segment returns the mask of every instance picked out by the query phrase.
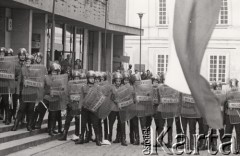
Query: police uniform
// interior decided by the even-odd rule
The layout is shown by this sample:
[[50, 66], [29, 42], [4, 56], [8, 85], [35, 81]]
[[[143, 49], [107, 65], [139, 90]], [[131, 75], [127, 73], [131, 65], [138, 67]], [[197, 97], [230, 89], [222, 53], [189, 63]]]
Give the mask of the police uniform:
[[[64, 141], [65, 141], [67, 137], [68, 131], [69, 130], [72, 119], [75, 118], [75, 135], [78, 136], [79, 136], [79, 119], [80, 111], [82, 104], [83, 100], [82, 91], [79, 91], [83, 89], [81, 88], [78, 92], [74, 93], [70, 90], [67, 91], [69, 91], [69, 96], [70, 100], [67, 106], [67, 112], [64, 129], [63, 135], [57, 140]], [[73, 80], [74, 80], [78, 77], [80, 79], [85, 79], [86, 77], [85, 73], [80, 73], [80, 71], [76, 70], [72, 72], [72, 76]], [[76, 100], [71, 97], [73, 96], [77, 97], [77, 99]], [[70, 81], [69, 84], [69, 89], [70, 89], [71, 85]], [[74, 84], [74, 82], [73, 81], [73, 86]], [[78, 98], [79, 97], [79, 100]]]
[[[225, 130], [225, 134], [230, 135], [230, 138], [228, 135], [224, 140], [224, 142], [228, 142], [232, 139], [231, 138], [234, 126], [235, 127], [237, 144], [236, 150], [240, 151], [240, 118], [239, 114], [240, 110], [239, 108], [240, 90], [238, 86], [238, 80], [234, 79], [233, 78], [230, 82], [230, 89], [227, 93], [227, 101], [225, 107], [226, 107], [225, 112], [225, 123], [226, 125]], [[235, 105], [232, 104], [236, 103], [235, 104]]]
[[[18, 52], [19, 63], [15, 66], [16, 74], [17, 78], [14, 80], [18, 81], [16, 83], [16, 93], [14, 97], [13, 95], [13, 99], [14, 109], [15, 107], [16, 108], [16, 112], [15, 113], [15, 109], [13, 111], [16, 115], [15, 114], [16, 118], [14, 124], [14, 125], [11, 130], [14, 131], [16, 131], [18, 127], [19, 123], [25, 115], [25, 113], [23, 109], [26, 107], [22, 107], [22, 110], [21, 112], [20, 109], [21, 105], [24, 105], [22, 99], [23, 82], [22, 73], [22, 69], [25, 65], [26, 58], [28, 53], [27, 52], [25, 48], [20, 48]], [[32, 128], [28, 129], [31, 130], [31, 129]], [[20, 116], [19, 114], [20, 112]]]
[[[109, 115], [109, 139], [111, 140], [112, 137], [113, 125], [117, 117], [118, 122], [118, 126], [117, 131], [118, 136], [116, 136], [116, 144], [117, 142], [117, 141], [121, 140], [121, 145], [126, 146], [127, 146], [126, 139], [126, 133], [125, 126], [125, 122], [121, 122], [119, 112], [119, 108], [118, 108], [116, 99], [117, 94], [115, 94], [115, 90], [117, 92], [117, 90], [121, 85], [123, 77], [121, 73], [117, 72], [115, 73], [114, 73], [113, 77], [115, 85], [113, 88], [114, 92], [112, 98], [112, 99], [114, 102], [111, 113]], [[121, 80], [119, 86], [117, 86], [116, 81], [117, 79]]]
[[[47, 110], [47, 104], [46, 100], [43, 100], [43, 96], [44, 96], [43, 94], [41, 98], [40, 96], [40, 100], [36, 108], [35, 109], [33, 119], [32, 129], [41, 129], [41, 124], [42, 126], [43, 119]], [[42, 59], [43, 57], [42, 53], [39, 52], [35, 54], [34, 59], [36, 64], [41, 64]], [[45, 75], [47, 75], [47, 70], [45, 66], [42, 66], [43, 70], [45, 70]]]
[[[0, 95], [1, 96], [2, 96], [1, 102], [1, 106], [0, 110], [3, 117], [4, 111], [5, 113], [5, 120], [2, 122], [5, 123], [7, 125], [9, 125], [11, 122], [12, 116], [14, 115], [14, 111], [13, 111], [15, 107], [14, 106], [13, 104], [13, 108], [10, 108], [10, 103], [9, 103], [10, 101], [8, 100], [12, 100], [12, 94], [8, 93], [9, 94], [4, 94]], [[0, 52], [1, 50], [1, 54], [2, 52], [4, 56], [13, 56], [13, 50], [11, 49], [7, 49], [9, 50], [5, 49], [7, 48], [1, 47]], [[18, 74], [17, 76], [16, 73], [17, 75], [16, 70], [15, 68], [15, 77], [18, 78]], [[2, 83], [4, 83], [3, 81]]]
[[[140, 143], [139, 127], [139, 117], [135, 116], [131, 119], [130, 120], [130, 143], [132, 143], [134, 145], [139, 145]], [[141, 79], [139, 75], [133, 74], [135, 75], [130, 75], [130, 80], [129, 80], [132, 85], [137, 81], [140, 81]]]
[[[181, 133], [181, 129], [182, 128], [178, 127], [180, 123], [178, 119], [181, 119], [177, 117], [179, 116], [179, 114], [181, 99], [181, 94], [177, 91], [164, 84], [163, 84], [159, 86], [160, 103], [157, 110], [157, 111], [161, 113], [161, 118], [159, 113], [156, 115], [158, 115], [158, 119], [160, 124], [159, 129], [162, 130], [162, 126], [165, 125], [167, 125], [168, 131], [168, 144], [166, 144], [170, 147], [172, 146], [172, 142], [173, 128], [172, 130], [173, 124], [174, 119], [175, 117], [177, 134]], [[163, 122], [165, 123], [161, 123], [161, 122]], [[164, 82], [163, 80], [162, 82]], [[164, 121], [165, 119], [165, 122]]]
[[[81, 134], [79, 136], [79, 140], [74, 144], [83, 144], [84, 142], [84, 134], [86, 130], [86, 125], [88, 121], [92, 121], [91, 122], [93, 125], [94, 130], [96, 137], [96, 144], [97, 146], [101, 146], [99, 133], [99, 118], [92, 112], [86, 108], [84, 107], [87, 107], [83, 104], [82, 110], [81, 113], [82, 113], [81, 118]], [[93, 71], [88, 71], [87, 76], [88, 83], [87, 85], [83, 87], [83, 97], [85, 98], [91, 89], [93, 86], [94, 88], [94, 82], [90, 82], [89, 79], [95, 77], [95, 72]]]
[[[35, 103], [37, 100], [37, 93], [35, 92], [33, 93], [30, 91], [35, 90], [37, 90], [32, 88], [34, 87], [29, 87], [24, 85], [22, 89], [22, 98], [19, 110], [17, 114], [17, 118], [16, 121], [17, 121], [21, 120], [24, 115], [25, 112], [27, 116], [27, 129], [28, 131], [32, 131], [31, 125], [33, 120], [33, 115], [35, 104]], [[22, 67], [21, 83], [22, 81], [22, 84], [25, 79], [25, 77], [28, 77], [30, 73], [31, 74], [29, 70], [30, 70], [30, 64], [24, 64], [26, 65]], [[26, 59], [29, 63], [33, 63], [33, 57], [32, 55], [28, 55]]]
[[[57, 74], [59, 74], [61, 70], [61, 66], [58, 64], [54, 62], [50, 65], [50, 67], [51, 75], [46, 76], [45, 83], [45, 94], [44, 98], [45, 103], [49, 106], [48, 123], [48, 132], [50, 136], [52, 136], [57, 133], [54, 130], [56, 122], [58, 122], [58, 133], [62, 133], [62, 123], [61, 110], [65, 110], [65, 105], [63, 100], [61, 95], [61, 98], [60, 99], [60, 95], [51, 95], [51, 88], [56, 85], [53, 78], [60, 75], [53, 75], [53, 72], [57, 72]], [[67, 82], [67, 75], [63, 75], [63, 76], [66, 80]]]

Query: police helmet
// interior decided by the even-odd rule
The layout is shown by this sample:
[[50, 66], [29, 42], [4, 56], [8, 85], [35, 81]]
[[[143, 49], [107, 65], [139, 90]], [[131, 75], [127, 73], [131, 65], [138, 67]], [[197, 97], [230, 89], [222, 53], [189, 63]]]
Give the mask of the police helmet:
[[29, 55], [26, 56], [26, 61], [30, 61], [32, 65], [34, 62], [34, 56], [29, 54]]
[[238, 83], [239, 81], [235, 78], [234, 78], [230, 80], [230, 86], [233, 87], [238, 87]]
[[50, 67], [50, 71], [53, 72], [53, 71], [60, 72], [61, 71], [61, 67], [60, 64], [59, 64], [55, 62], [51, 63]]
[[5, 55], [7, 50], [6, 49], [5, 47], [1, 47], [0, 49], [0, 53], [2, 53], [2, 55]]
[[152, 75], [151, 79], [153, 80], [151, 81], [158, 80], [156, 81], [160, 82], [160, 76], [158, 75], [154, 75], [156, 74]]
[[9, 48], [7, 51], [6, 49], [5, 56], [13, 56], [13, 49]]
[[125, 72], [122, 74], [124, 80], [125, 79], [127, 78], [128, 80], [130, 77], [130, 76], [129, 72]]
[[35, 62], [39, 63], [41, 62], [41, 61], [39, 62], [38, 59], [39, 58], [42, 60], [43, 56], [44, 55], [40, 52], [39, 52], [35, 54], [34, 58]]
[[73, 70], [72, 73], [72, 77], [74, 78], [79, 77], [80, 79], [81, 75], [80, 71], [76, 70]]
[[121, 73], [119, 72], [115, 72], [113, 76], [113, 79], [123, 79], [123, 77]]
[[91, 71], [88, 71], [86, 77], [88, 78], [92, 77], [95, 78], [95, 72], [93, 70], [89, 70]]
[[86, 79], [87, 77], [85, 73], [81, 73], [80, 75], [80, 79]]

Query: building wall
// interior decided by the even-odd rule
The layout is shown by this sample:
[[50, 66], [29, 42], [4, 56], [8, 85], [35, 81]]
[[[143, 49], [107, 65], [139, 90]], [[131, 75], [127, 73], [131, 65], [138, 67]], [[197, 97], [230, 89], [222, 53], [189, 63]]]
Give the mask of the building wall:
[[13, 9], [12, 11], [13, 27], [12, 34], [11, 32], [12, 37], [11, 42], [11, 46], [15, 53], [16, 53], [19, 48], [27, 48], [25, 49], [29, 52], [31, 52], [31, 45], [32, 25], [32, 10], [24, 9]]
[[[74, 20], [83, 22], [89, 24], [98, 26], [104, 28], [105, 24], [105, 0], [58, 0], [55, 4], [55, 11], [56, 15], [60, 15], [64, 17], [70, 18]], [[125, 24], [126, 14], [125, 9], [126, 11], [126, 0], [109, 0], [109, 21], [113, 23], [120, 24]], [[13, 1], [18, 2], [38, 9], [46, 11], [50, 13], [52, 12], [53, 1], [51, 0], [28, 0], [30, 1], [22, 0], [15, 0]]]
[[109, 8], [108, 6], [109, 12], [109, 22], [117, 24], [124, 25], [126, 24], [126, 0], [108, 0], [109, 4]]
[[11, 31], [8, 30], [8, 19], [11, 18], [11, 9], [7, 8], [0, 8], [0, 46], [3, 47], [10, 48], [11, 46]]
[[[158, 24], [158, 14], [159, 0], [127, 0], [127, 10], [126, 25], [140, 27], [139, 17], [137, 15], [138, 12], [142, 12], [144, 13], [142, 21], [142, 25], [144, 30], [144, 34], [142, 38], [142, 64], [145, 64], [147, 70], [149, 69], [155, 73], [157, 72], [157, 55], [162, 54], [169, 55], [169, 50], [171, 46], [170, 35], [170, 28], [172, 23], [170, 21], [170, 14], [173, 13], [174, 5], [174, 0], [166, 0], [167, 10], [167, 25], [162, 25]], [[210, 63], [209, 57], [214, 54], [227, 56], [226, 71], [226, 78], [231, 78], [236, 77], [240, 79], [240, 73], [238, 72], [240, 69], [240, 64], [238, 60], [240, 57], [240, 16], [240, 10], [238, 9], [240, 6], [240, 1], [236, 0], [228, 0], [229, 15], [228, 15], [229, 21], [227, 25], [217, 25], [213, 33], [205, 54], [202, 64], [201, 74], [208, 79], [209, 77], [209, 69]], [[134, 64], [139, 64], [139, 53], [140, 41], [139, 36], [126, 36], [125, 39], [125, 54], [131, 57], [130, 62], [134, 68]]]

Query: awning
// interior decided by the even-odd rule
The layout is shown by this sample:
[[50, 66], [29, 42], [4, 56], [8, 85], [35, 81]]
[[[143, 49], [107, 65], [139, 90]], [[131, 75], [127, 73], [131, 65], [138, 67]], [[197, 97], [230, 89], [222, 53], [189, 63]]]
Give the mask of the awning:
[[[140, 35], [140, 29], [135, 27], [125, 26], [127, 25], [122, 25], [111, 23], [109, 23], [107, 29], [109, 31], [114, 31], [116, 33], [120, 33], [126, 35]], [[144, 31], [142, 28], [141, 33], [143, 36]]]

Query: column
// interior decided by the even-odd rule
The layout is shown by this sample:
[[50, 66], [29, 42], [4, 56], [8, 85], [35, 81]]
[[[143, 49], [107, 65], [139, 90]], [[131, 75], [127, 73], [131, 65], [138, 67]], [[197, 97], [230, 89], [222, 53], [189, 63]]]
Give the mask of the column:
[[107, 43], [106, 58], [106, 71], [112, 72], [113, 70], [113, 41], [114, 35], [112, 34], [108, 34], [107, 37]]
[[101, 69], [101, 55], [102, 49], [101, 44], [102, 44], [101, 40], [102, 41], [101, 33], [99, 30], [98, 32], [94, 32], [94, 41], [93, 56], [93, 70], [96, 71], [100, 71]]
[[83, 69], [89, 70], [88, 69], [88, 42], [89, 38], [88, 33], [89, 35], [88, 30], [89, 29], [84, 29], [84, 44], [83, 57], [83, 61], [82, 59], [83, 63]]

